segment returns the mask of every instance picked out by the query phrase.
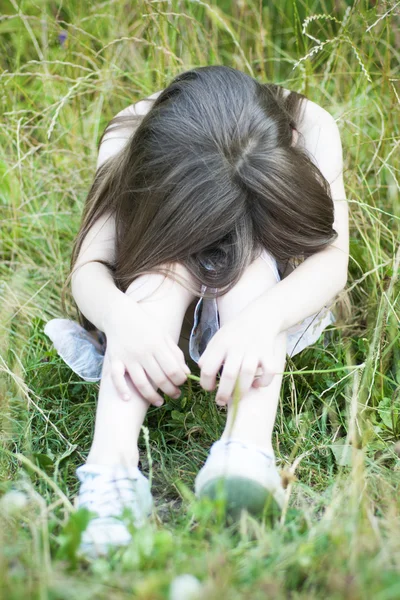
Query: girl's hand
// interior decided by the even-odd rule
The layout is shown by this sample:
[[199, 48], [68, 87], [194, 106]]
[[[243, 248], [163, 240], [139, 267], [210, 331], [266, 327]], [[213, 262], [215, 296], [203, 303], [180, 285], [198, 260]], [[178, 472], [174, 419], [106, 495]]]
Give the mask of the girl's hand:
[[134, 386], [144, 398], [152, 404], [160, 407], [163, 403], [163, 398], [152, 386], [150, 379], [170, 397], [177, 398], [181, 393], [178, 386], [184, 383], [190, 370], [186, 364], [184, 354], [167, 331], [164, 324], [151, 317], [135, 302], [127, 296], [123, 296], [113, 312], [106, 320], [107, 353], [111, 364], [111, 377], [117, 391], [123, 400], [130, 400], [131, 392], [126, 381], [125, 373], [129, 375]]
[[[218, 404], [223, 405], [228, 402], [232, 395], [237, 378], [240, 377], [239, 386], [241, 396], [245, 395], [251, 387], [262, 387], [270, 384], [276, 372], [279, 372], [280, 366], [275, 355], [275, 348], [276, 338], [280, 331], [276, 312], [268, 310], [264, 304], [256, 299], [251, 303], [233, 319], [221, 327], [208, 344], [198, 363], [201, 370], [200, 384], [205, 390], [212, 391], [216, 384], [216, 375], [223, 364], [223, 369], [218, 388], [216, 399]], [[254, 381], [257, 371], [260, 366], [263, 372], [260, 379]]]

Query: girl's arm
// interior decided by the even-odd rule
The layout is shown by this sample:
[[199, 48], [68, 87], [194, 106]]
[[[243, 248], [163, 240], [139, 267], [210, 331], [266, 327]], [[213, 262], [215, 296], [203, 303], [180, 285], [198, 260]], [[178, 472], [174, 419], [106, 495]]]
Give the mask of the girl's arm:
[[110, 270], [99, 261], [113, 262], [114, 256], [115, 222], [113, 216], [107, 214], [98, 219], [89, 231], [83, 241], [81, 249], [72, 274], [71, 283], [72, 294], [78, 307], [85, 317], [101, 331], [105, 332], [111, 316], [118, 306], [126, 302], [126, 295], [116, 287]]
[[255, 301], [264, 306], [265, 310], [274, 315], [276, 326], [278, 332], [286, 330], [318, 311], [330, 302], [346, 286], [349, 255], [349, 239], [348, 206], [344, 189], [342, 145], [338, 128], [334, 119], [329, 113], [316, 104], [308, 101], [304, 119], [300, 132], [299, 143], [303, 144], [318, 167], [330, 184], [335, 214], [333, 226], [339, 236], [330, 246], [308, 258], [282, 280]]
[[[280, 368], [276, 350], [276, 346], [279, 335], [326, 305], [346, 285], [349, 248], [348, 211], [343, 182], [342, 148], [338, 129], [332, 117], [312, 102], [307, 108], [307, 117], [303, 122], [299, 137], [300, 143], [304, 143], [325, 177], [330, 182], [335, 211], [334, 227], [338, 233], [338, 238], [328, 248], [308, 258], [285, 278], [251, 302], [234, 318], [223, 326], [213, 337], [198, 362], [201, 372], [201, 386], [209, 392], [214, 389], [219, 368], [224, 364], [217, 396], [220, 401], [228, 401], [232, 395], [235, 383], [239, 377], [241, 395], [245, 395], [251, 386], [258, 387], [269, 385]], [[254, 386], [254, 379], [259, 365], [263, 374]]]
[[[170, 396], [177, 397], [180, 393], [178, 386], [186, 381], [186, 375], [190, 371], [186, 364], [184, 355], [170, 335], [154, 319], [150, 319], [137, 302], [116, 287], [111, 271], [101, 261], [113, 263], [115, 259], [115, 220], [113, 215], [107, 213], [96, 221], [84, 238], [74, 269], [71, 280], [72, 293], [77, 305], [86, 318], [102, 331], [106, 333], [107, 341], [107, 354], [111, 367], [111, 376], [116, 389], [122, 398], [126, 400], [130, 399], [130, 391], [125, 378], [128, 374], [144, 398], [153, 404], [162, 405], [163, 399], [151, 383], [151, 378], [155, 385]], [[134, 130], [125, 129], [122, 137], [120, 129], [107, 132], [103, 139], [99, 153], [98, 166], [114, 153], [118, 152]], [[151, 108], [142, 105], [139, 110]]]
[[[71, 281], [72, 293], [77, 305], [85, 317], [101, 331], [105, 331], [118, 305], [126, 305], [127, 301], [126, 295], [116, 287], [111, 273], [106, 266], [97, 261], [114, 262], [115, 221], [113, 215], [107, 214], [98, 219], [86, 236], [76, 263]], [[100, 146], [97, 161], [97, 169], [109, 158], [121, 150], [135, 129], [134, 124], [107, 131]], [[151, 107], [152, 101], [162, 92], [160, 91], [143, 100], [131, 105], [119, 112], [116, 116], [144, 116]]]

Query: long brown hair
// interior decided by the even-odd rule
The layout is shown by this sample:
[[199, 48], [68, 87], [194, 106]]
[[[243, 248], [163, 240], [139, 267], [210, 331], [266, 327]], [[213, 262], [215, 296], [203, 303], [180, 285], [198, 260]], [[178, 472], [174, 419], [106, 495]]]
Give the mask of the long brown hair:
[[[266, 248], [279, 262], [298, 257], [305, 258], [323, 249], [338, 237], [333, 227], [334, 209], [329, 184], [303, 148], [292, 145], [292, 133], [301, 119], [305, 96], [294, 92], [285, 97], [283, 88], [275, 84], [260, 82], [238, 70], [223, 66], [206, 66], [187, 71], [174, 78], [155, 100], [149, 112], [143, 117], [117, 117], [110, 122], [99, 142], [110, 128], [132, 124], [133, 133], [121, 151], [107, 160], [97, 171], [86, 200], [81, 226], [74, 245], [71, 264], [73, 270], [84, 238], [97, 219], [108, 212], [116, 217], [115, 262], [107, 265], [112, 271], [116, 285], [123, 291], [141, 274], [159, 272], [181, 279], [169, 271], [169, 266], [178, 261], [189, 270], [198, 288], [192, 289], [188, 282], [180, 282], [197, 295], [202, 284], [217, 289], [220, 295], [227, 292], [237, 283], [245, 269]], [[80, 314], [81, 322], [90, 328], [91, 324]]]

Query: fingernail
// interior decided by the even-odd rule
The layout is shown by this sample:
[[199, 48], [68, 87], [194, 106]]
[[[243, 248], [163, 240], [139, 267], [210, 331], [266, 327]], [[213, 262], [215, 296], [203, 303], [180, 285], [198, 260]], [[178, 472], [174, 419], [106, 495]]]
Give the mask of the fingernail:
[[163, 405], [163, 401], [159, 400], [157, 400], [156, 402], [155, 400], [155, 404], [157, 407], [161, 407]]
[[130, 399], [130, 395], [128, 394], [124, 394], [123, 396], [123, 400], [128, 401]]

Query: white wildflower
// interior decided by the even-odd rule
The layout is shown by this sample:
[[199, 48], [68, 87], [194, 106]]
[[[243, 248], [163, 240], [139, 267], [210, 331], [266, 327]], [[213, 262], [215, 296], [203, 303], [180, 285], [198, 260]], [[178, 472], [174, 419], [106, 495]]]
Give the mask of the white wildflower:
[[28, 498], [23, 492], [15, 490], [11, 490], [4, 495], [0, 499], [0, 512], [9, 516], [15, 516], [19, 513], [24, 510], [28, 503]]
[[192, 575], [188, 574], [184, 574], [176, 577], [172, 582], [170, 588], [170, 593], [169, 600], [200, 600], [201, 596], [202, 586], [198, 579]]

